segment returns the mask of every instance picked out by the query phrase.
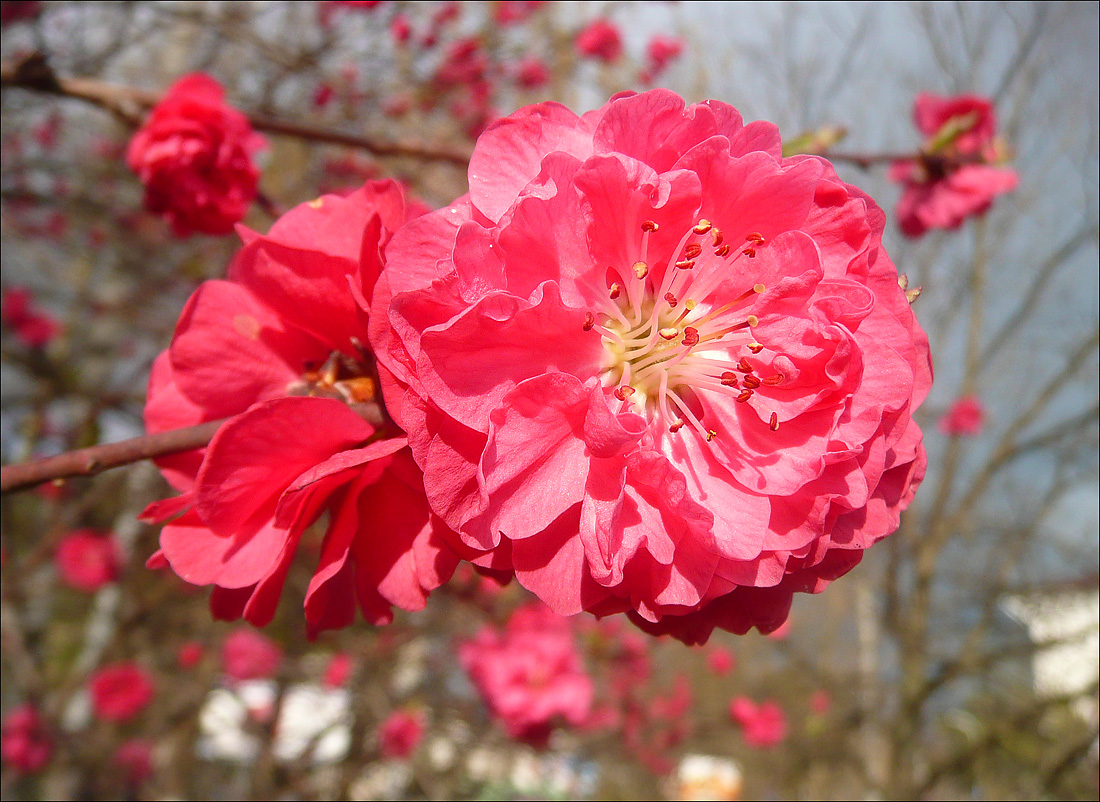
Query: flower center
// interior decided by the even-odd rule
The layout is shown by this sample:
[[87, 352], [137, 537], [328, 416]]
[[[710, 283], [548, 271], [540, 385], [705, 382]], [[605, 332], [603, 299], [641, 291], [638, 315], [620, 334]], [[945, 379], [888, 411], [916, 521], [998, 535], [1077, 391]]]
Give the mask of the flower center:
[[[746, 357], [757, 354], [765, 347], [756, 341], [751, 330], [760, 322], [750, 310], [766, 287], [745, 277], [747, 272], [739, 262], [752, 260], [765, 238], [753, 232], [736, 250], [723, 241], [722, 232], [707, 220], [700, 220], [685, 232], [657, 285], [648, 260], [649, 237], [659, 228], [652, 220], [642, 223], [638, 260], [631, 265], [613, 267], [616, 278], [608, 289], [607, 301], [598, 309], [587, 314], [584, 328], [599, 330], [607, 353], [601, 376], [625, 407], [631, 405], [650, 418], [659, 418], [673, 434], [687, 425], [711, 441], [718, 434], [702, 422], [703, 413], [695, 395], [698, 390], [732, 395], [737, 402], [747, 403], [761, 386], [780, 384], [783, 376], [758, 377]], [[772, 412], [769, 423], [773, 430], [778, 428], [777, 416]]]
[[350, 404], [374, 402], [378, 396], [376, 380], [372, 377], [366, 352], [361, 350], [361, 354], [350, 356], [338, 351], [332, 351], [327, 359], [319, 366], [307, 364], [301, 377], [287, 386], [287, 395], [296, 396], [329, 397]]

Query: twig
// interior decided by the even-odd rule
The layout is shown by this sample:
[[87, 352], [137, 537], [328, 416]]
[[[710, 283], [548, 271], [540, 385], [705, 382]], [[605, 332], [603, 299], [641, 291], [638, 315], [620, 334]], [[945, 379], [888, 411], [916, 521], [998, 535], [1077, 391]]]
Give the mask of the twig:
[[[161, 93], [84, 78], [62, 78], [53, 73], [42, 54], [35, 54], [16, 64], [0, 63], [0, 88], [19, 88], [83, 100], [108, 110], [134, 124], [140, 123], [140, 113], [159, 102]], [[466, 168], [470, 154], [463, 150], [410, 142], [386, 142], [359, 135], [285, 121], [261, 115], [246, 115], [254, 129], [273, 134], [295, 137], [301, 139], [362, 149], [378, 156], [401, 156], [433, 161], [442, 161]]]

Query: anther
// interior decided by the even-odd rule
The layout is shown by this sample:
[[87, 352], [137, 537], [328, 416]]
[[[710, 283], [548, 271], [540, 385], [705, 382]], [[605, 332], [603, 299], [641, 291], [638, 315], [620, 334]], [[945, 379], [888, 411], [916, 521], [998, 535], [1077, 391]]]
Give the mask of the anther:
[[779, 423], [777, 413], [772, 412], [770, 416], [769, 426], [772, 431], [778, 431], [779, 427]]
[[711, 233], [713, 237], [713, 242], [716, 247], [722, 244], [723, 236], [721, 230], [716, 227], [712, 229]]
[[705, 234], [712, 229], [712, 224], [707, 219], [700, 219], [693, 228], [693, 232], [699, 235]]
[[752, 389], [758, 388], [761, 384], [761, 379], [760, 379], [754, 375], [746, 375], [743, 383], [745, 388]]
[[674, 433], [678, 432], [685, 424], [684, 420], [678, 420], [669, 426], [669, 432]]
[[726, 370], [720, 377], [721, 384], [728, 387], [737, 388], [739, 387], [739, 381], [735, 373]]
[[761, 283], [756, 283], [753, 288], [753, 291], [758, 294], [761, 294], [766, 291], [765, 285]]
[[754, 247], [749, 247], [742, 250], [742, 255], [744, 255], [751, 259], [756, 257], [756, 251]]
[[655, 221], [648, 220], [641, 223], [641, 230], [645, 232], [652, 233], [658, 231], [659, 226]]
[[745, 389], [737, 396], [736, 401], [743, 403], [747, 401], [752, 397], [753, 393], [752, 389]]
[[664, 298], [671, 308], [677, 307], [678, 300], [671, 292], [665, 292]]
[[686, 259], [685, 260], [677, 261], [675, 264], [676, 267], [682, 269], [692, 269], [695, 264], [694, 260]]
[[689, 326], [684, 329], [684, 338], [681, 344], [688, 347], [698, 344], [700, 338], [698, 330], [693, 327]]
[[714, 430], [708, 430], [706, 437], [707, 442], [711, 442], [716, 438], [718, 433]]
[[667, 327], [659, 330], [658, 332], [659, 336], [666, 340], [674, 340], [679, 334], [679, 330], [674, 327]]
[[714, 250], [714, 254], [719, 257], [723, 257], [727, 256], [730, 252], [730, 247], [728, 244], [724, 244]]
[[620, 385], [614, 392], [615, 397], [621, 401], [626, 401], [635, 391], [635, 387], [628, 385]]
[[764, 348], [763, 344], [754, 342], [749, 344], [748, 347], [751, 353], [755, 354], [759, 354]]
[[595, 318], [591, 311], [586, 312], [585, 319], [583, 326], [583, 331], [591, 331], [595, 324]]
[[757, 316], [751, 314], [747, 316], [746, 321], [750, 327], [755, 327], [759, 325], [759, 320]]
[[756, 245], [760, 245], [764, 243], [765, 239], [760, 233], [756, 232], [752, 232], [746, 236], [746, 241], [754, 243]]
[[696, 306], [696, 302], [692, 299], [688, 299], [684, 305], [686, 310], [690, 312], [690, 311], [694, 310]]
[[743, 356], [737, 364], [736, 367], [737, 370], [743, 373], [750, 374], [754, 372], [753, 368], [747, 361]]
[[776, 386], [782, 383], [785, 378], [782, 374], [778, 373], [770, 377], [766, 377], [761, 380], [764, 385], [772, 386]]
[[614, 282], [609, 289], [609, 296], [612, 300], [616, 299], [620, 296], [622, 288], [620, 284]]
[[648, 273], [648, 265], [643, 261], [638, 261], [633, 264], [633, 270], [637, 278], [644, 279]]
[[702, 247], [697, 243], [689, 243], [685, 249], [685, 257], [688, 259], [693, 259], [699, 256], [702, 251]]

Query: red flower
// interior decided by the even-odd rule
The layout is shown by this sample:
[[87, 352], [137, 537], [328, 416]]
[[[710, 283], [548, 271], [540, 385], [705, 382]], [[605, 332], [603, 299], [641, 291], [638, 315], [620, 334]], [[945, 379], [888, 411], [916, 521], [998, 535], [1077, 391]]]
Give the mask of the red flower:
[[154, 774], [154, 766], [153, 759], [154, 745], [149, 741], [142, 739], [130, 739], [121, 744], [115, 751], [113, 758], [113, 764], [123, 771], [128, 785], [137, 786], [149, 779]]
[[150, 704], [155, 694], [155, 688], [152, 676], [137, 664], [132, 662], [120, 662], [102, 668], [92, 674], [89, 680], [89, 689], [94, 713], [100, 720], [112, 722], [124, 722], [134, 717]]
[[354, 663], [352, 657], [345, 653], [332, 655], [324, 673], [323, 684], [326, 688], [333, 689], [342, 687], [346, 684], [354, 669]]
[[253, 154], [265, 146], [265, 140], [253, 131], [247, 117], [225, 103], [223, 86], [206, 74], [195, 73], [179, 79], [152, 110], [147, 120], [131, 140], [127, 153], [127, 163], [145, 185], [145, 208], [168, 219], [176, 236], [187, 236], [193, 233], [226, 234], [242, 219], [257, 193], [259, 171], [252, 161]]
[[93, 592], [118, 578], [122, 562], [121, 555], [112, 534], [89, 529], [80, 529], [61, 538], [56, 555], [57, 566], [62, 580], [71, 587], [87, 592]]
[[587, 720], [592, 707], [593, 684], [576, 649], [570, 624], [537, 602], [515, 610], [502, 633], [486, 626], [472, 639], [459, 644], [459, 660], [491, 710], [511, 737], [537, 745], [545, 744], [555, 723], [560, 720], [579, 727]]
[[205, 653], [205, 646], [199, 641], [188, 641], [179, 648], [177, 655], [177, 665], [184, 670], [188, 670], [197, 666], [202, 659]]
[[408, 213], [399, 185], [376, 181], [344, 197], [329, 194], [284, 214], [266, 236], [242, 229], [245, 246], [230, 267], [229, 281], [208, 281], [199, 287], [184, 309], [171, 345], [154, 363], [145, 413], [148, 430], [160, 431], [231, 416], [205, 449], [159, 460], [166, 478], [184, 495], [149, 507], [147, 517], [161, 520], [184, 513], [164, 527], [152, 566], [166, 563], [189, 583], [215, 586], [210, 603], [216, 618], [242, 618], [260, 627], [270, 622], [303, 531], [327, 510], [329, 523], [316, 572], [304, 598], [309, 634], [352, 623], [357, 605], [369, 622], [382, 623], [392, 620], [392, 606], [421, 610], [430, 591], [448, 578], [458, 560], [444, 541], [446, 530], [427, 510], [420, 475], [399, 432], [379, 418], [371, 424], [349, 406], [377, 399], [372, 355], [367, 348], [367, 301], [382, 265], [382, 248]]
[[493, 4], [493, 12], [497, 24], [507, 26], [525, 21], [543, 5], [545, 0], [502, 0]]
[[985, 408], [978, 396], [965, 396], [955, 401], [945, 415], [939, 420], [938, 427], [941, 432], [950, 436], [975, 436], [981, 433], [984, 424], [985, 414]]
[[670, 62], [679, 57], [683, 50], [683, 42], [680, 38], [657, 34], [649, 42], [646, 49], [647, 69], [652, 76], [656, 76], [664, 70]]
[[388, 267], [376, 288], [371, 329], [388, 410], [405, 431], [424, 476], [429, 502], [485, 567], [507, 570], [559, 614], [627, 612], [646, 631], [702, 642], [716, 626], [736, 632], [780, 627], [796, 592], [817, 592], [860, 562], [863, 550], [891, 533], [925, 473], [921, 431], [911, 418], [932, 384], [929, 348], [881, 242], [885, 217], [870, 198], [839, 179], [829, 163], [817, 156], [782, 157], [778, 130], [766, 121], [744, 125], [735, 109], [714, 101], [688, 106], [671, 91], [623, 94], [580, 118], [556, 103], [533, 105], [493, 124], [478, 141], [469, 166], [470, 195], [403, 227], [387, 248]]
[[1001, 159], [994, 137], [996, 125], [992, 103], [986, 98], [972, 94], [946, 98], [922, 92], [916, 99], [913, 112], [916, 125], [927, 138], [921, 159], [896, 161], [890, 169], [890, 179], [905, 185], [897, 210], [899, 225], [906, 236], [919, 237], [932, 228], [954, 229], [968, 217], [982, 214], [989, 209], [996, 196], [1017, 189], [1018, 177], [1014, 170], [996, 165]]
[[13, 709], [4, 717], [0, 730], [0, 756], [5, 764], [20, 773], [27, 774], [38, 772], [49, 762], [53, 752], [53, 740], [50, 736], [45, 722], [32, 704], [26, 703]]
[[721, 677], [727, 676], [736, 666], [736, 660], [732, 652], [727, 649], [720, 647], [712, 647], [708, 653], [707, 658], [707, 665], [709, 670], [714, 674]]
[[757, 704], [747, 697], [740, 696], [733, 699], [730, 704], [730, 716], [742, 729], [742, 734], [747, 745], [760, 749], [772, 748], [780, 743], [786, 738], [788, 727], [786, 717], [781, 707], [775, 701], [767, 701]]
[[378, 735], [381, 754], [387, 758], [406, 759], [414, 753], [424, 734], [426, 727], [424, 714], [419, 711], [396, 711], [389, 716], [380, 727]]
[[583, 56], [595, 58], [605, 62], [612, 62], [619, 58], [623, 51], [623, 45], [618, 28], [609, 21], [603, 18], [598, 18], [591, 23], [577, 35], [575, 43], [578, 52]]
[[542, 86], [548, 83], [551, 77], [549, 69], [541, 59], [532, 56], [526, 58], [515, 65], [516, 82], [521, 86], [528, 89]]
[[276, 674], [282, 664], [283, 654], [282, 650], [276, 642], [253, 630], [244, 628], [235, 630], [225, 639], [222, 650], [223, 672], [233, 680], [242, 681], [268, 678]]
[[29, 348], [44, 348], [56, 337], [60, 330], [60, 325], [52, 316], [38, 308], [33, 300], [29, 288], [12, 286], [4, 289], [0, 297], [0, 318], [4, 325], [12, 329], [18, 339]]

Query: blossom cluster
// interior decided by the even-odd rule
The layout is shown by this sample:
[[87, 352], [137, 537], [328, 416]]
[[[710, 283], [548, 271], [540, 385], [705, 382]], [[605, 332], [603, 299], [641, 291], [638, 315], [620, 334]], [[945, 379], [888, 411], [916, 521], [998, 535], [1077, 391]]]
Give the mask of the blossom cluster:
[[[240, 228], [244, 244], [224, 280], [203, 283], [186, 305], [169, 348], [154, 365], [145, 417], [150, 432], [227, 418], [207, 447], [158, 461], [179, 496], [151, 506], [147, 518], [167, 521], [151, 565], [168, 566], [190, 583], [215, 586], [210, 602], [216, 617], [268, 623], [306, 529], [326, 511], [329, 518], [304, 606], [309, 633], [349, 625], [357, 608], [370, 623], [388, 622], [394, 607], [415, 611], [464, 559], [486, 574], [515, 578], [558, 615], [626, 613], [643, 630], [703, 642], [713, 629], [773, 631], [785, 621], [794, 592], [817, 592], [858, 563], [865, 549], [894, 530], [924, 473], [921, 433], [911, 415], [932, 384], [928, 345], [881, 240], [885, 215], [819, 156], [783, 157], [775, 125], [743, 122], [735, 108], [713, 101], [689, 106], [671, 91], [622, 94], [581, 117], [552, 102], [529, 107], [491, 125], [479, 140], [469, 166], [470, 193], [431, 213], [390, 182], [372, 182], [346, 195], [326, 195], [285, 213], [266, 236]], [[492, 671], [471, 669], [483, 689], [497, 681]]]

